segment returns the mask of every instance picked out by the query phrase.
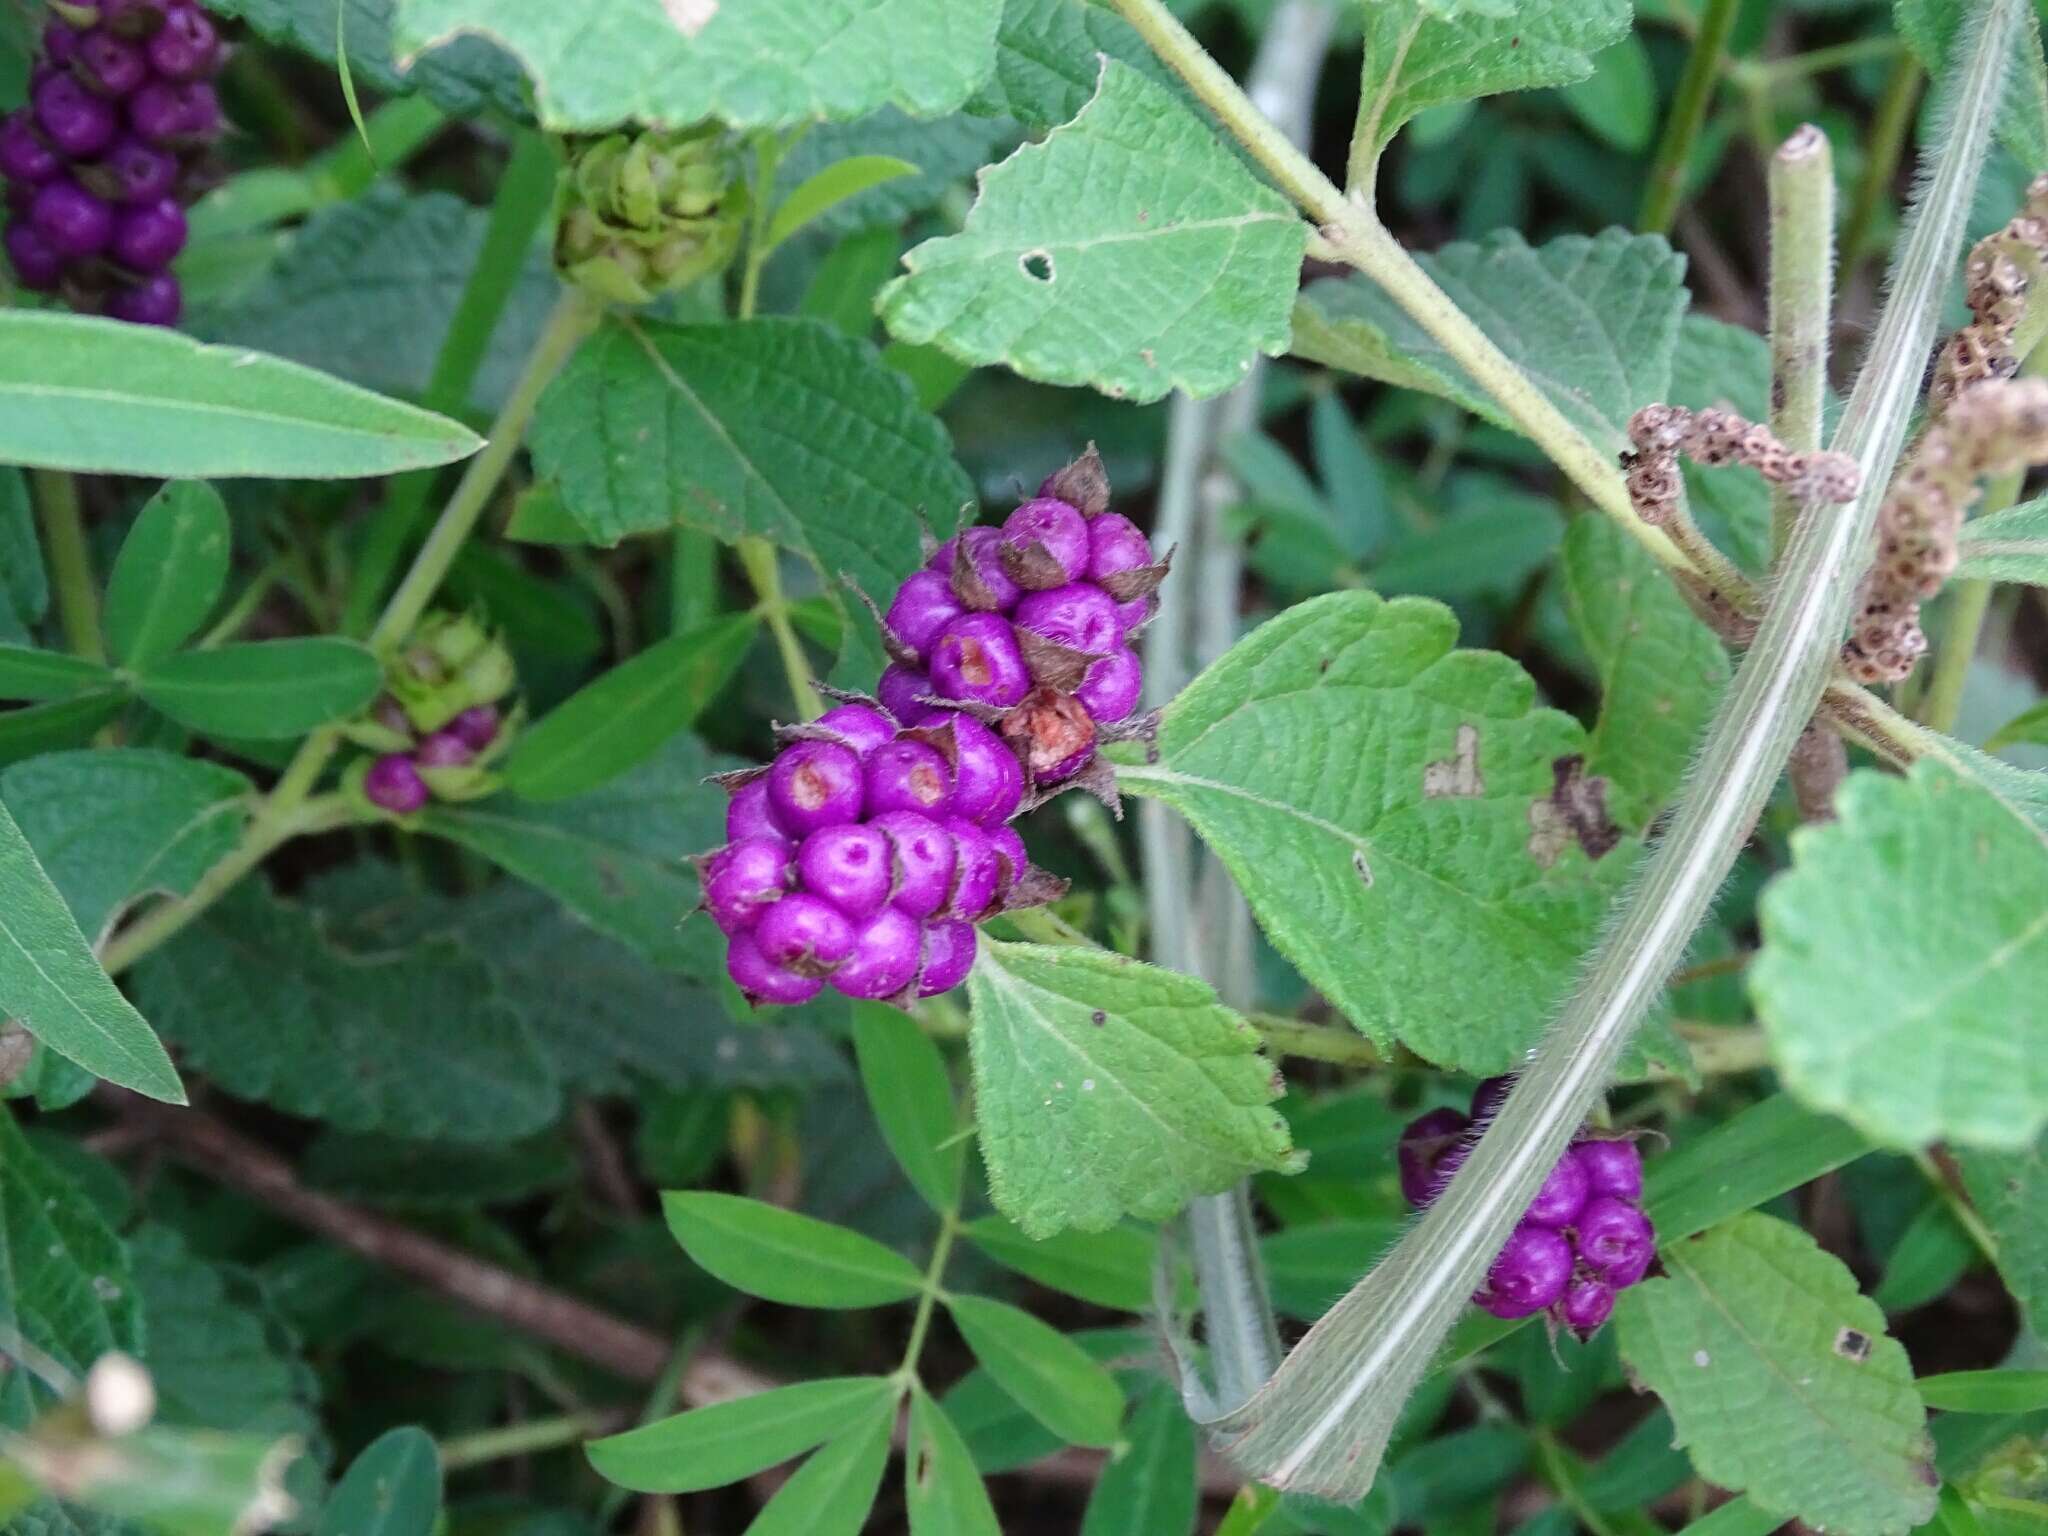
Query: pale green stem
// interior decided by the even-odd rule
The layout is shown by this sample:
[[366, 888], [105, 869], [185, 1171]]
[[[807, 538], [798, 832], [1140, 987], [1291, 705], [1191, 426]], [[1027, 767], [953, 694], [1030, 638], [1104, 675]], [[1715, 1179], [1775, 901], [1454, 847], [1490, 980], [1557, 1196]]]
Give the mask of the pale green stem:
[[37, 470], [33, 477], [60, 625], [69, 649], [77, 656], [97, 663], [106, 657], [101, 631], [99, 597], [84, 529], [77, 483], [72, 473], [53, 470]]
[[1268, 1049], [1278, 1055], [1362, 1068], [1385, 1065], [1386, 1058], [1373, 1044], [1351, 1028], [1326, 1026], [1264, 1013], [1254, 1013], [1248, 1017]]
[[782, 588], [776, 546], [768, 539], [749, 535], [738, 541], [735, 549], [757, 595], [759, 610], [775, 640], [798, 715], [805, 721], [815, 720], [824, 710], [810, 663], [790, 618], [790, 606]]
[[283, 557], [276, 557], [252, 579], [217, 623], [196, 642], [195, 648], [202, 650], [215, 648], [233, 638], [251, 619], [280, 580], [284, 562]]
[[938, 1302], [943, 1295], [944, 1272], [960, 1228], [958, 1201], [943, 1211], [904, 1353], [895, 1378], [905, 1386], [916, 1380], [920, 1358]]
[[[1781, 443], [1794, 452], [1808, 452], [1820, 447], [1827, 380], [1828, 343], [1832, 312], [1832, 279], [1835, 206], [1832, 156], [1827, 137], [1810, 123], [1800, 128], [1772, 156], [1768, 172], [1770, 233], [1769, 319], [1772, 368], [1770, 425]], [[1783, 552], [1800, 507], [1783, 486], [1773, 488], [1773, 557]]]
[[1969, 578], [1957, 581], [1949, 591], [1929, 683], [1915, 715], [1924, 724], [1940, 732], [1952, 734], [1960, 712], [1968, 675], [1992, 598], [1994, 584], [1987, 578]]
[[1999, 1257], [1999, 1240], [1972, 1205], [1956, 1189], [1940, 1166], [1925, 1149], [1913, 1152], [1912, 1156], [1916, 1167], [1985, 1258], [1995, 1265]]
[[612, 1421], [602, 1415], [581, 1412], [473, 1432], [441, 1441], [438, 1448], [441, 1465], [445, 1471], [454, 1471], [530, 1454], [565, 1448], [604, 1431]]
[[1652, 165], [1636, 226], [1647, 233], [1664, 233], [1670, 230], [1683, 196], [1685, 176], [1720, 73], [1723, 55], [1741, 0], [1710, 0], [1694, 39]]

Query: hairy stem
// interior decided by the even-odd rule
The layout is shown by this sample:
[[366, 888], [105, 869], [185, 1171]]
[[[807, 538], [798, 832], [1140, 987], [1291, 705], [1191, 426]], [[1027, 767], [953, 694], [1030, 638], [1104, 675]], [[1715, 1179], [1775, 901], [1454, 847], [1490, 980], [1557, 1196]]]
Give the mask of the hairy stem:
[[1660, 139], [1636, 225], [1647, 234], [1669, 232], [1683, 196], [1685, 176], [1719, 76], [1728, 39], [1739, 8], [1739, 0], [1708, 0]]
[[59, 621], [68, 649], [83, 659], [102, 663], [106, 658], [100, 623], [100, 601], [84, 529], [76, 477], [66, 471], [36, 470], [33, 477]]
[[[1835, 207], [1832, 153], [1826, 136], [1810, 123], [1802, 127], [1773, 154], [1769, 169], [1769, 324], [1772, 366], [1770, 426], [1782, 445], [1802, 454], [1820, 447], [1831, 317]], [[1783, 554], [1798, 508], [1791, 490], [1782, 485], [1773, 487], [1773, 558]]]

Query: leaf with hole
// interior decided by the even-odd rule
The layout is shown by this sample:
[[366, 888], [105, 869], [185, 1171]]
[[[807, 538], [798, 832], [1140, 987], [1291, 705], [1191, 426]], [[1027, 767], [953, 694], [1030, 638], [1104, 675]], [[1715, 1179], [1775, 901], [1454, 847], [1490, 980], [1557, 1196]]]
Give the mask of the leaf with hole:
[[920, 1386], [913, 1390], [906, 1449], [904, 1495], [911, 1536], [1001, 1536], [1001, 1528], [969, 1448], [945, 1412]]

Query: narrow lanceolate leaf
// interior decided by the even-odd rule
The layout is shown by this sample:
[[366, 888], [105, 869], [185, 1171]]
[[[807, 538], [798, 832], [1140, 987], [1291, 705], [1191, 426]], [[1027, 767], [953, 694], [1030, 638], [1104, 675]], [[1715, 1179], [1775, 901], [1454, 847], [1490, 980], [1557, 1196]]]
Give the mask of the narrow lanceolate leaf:
[[722, 1281], [749, 1294], [790, 1305], [823, 1308], [865, 1308], [913, 1298], [923, 1286], [922, 1274], [898, 1253], [855, 1231], [755, 1200], [715, 1192], [671, 1191], [663, 1195], [663, 1210], [671, 1232], [693, 1260]]
[[434, 1440], [419, 1427], [405, 1426], [387, 1431], [359, 1454], [323, 1505], [315, 1536], [430, 1536], [441, 1513], [442, 1473]]
[[1958, 575], [2048, 587], [2048, 498], [2022, 504], [1965, 524], [1958, 539]]
[[370, 650], [354, 642], [326, 636], [238, 644], [162, 657], [135, 669], [135, 687], [145, 701], [181, 724], [204, 733], [251, 740], [288, 739], [359, 713], [373, 701], [382, 683], [382, 670]]
[[1881, 1144], [1914, 1148], [1938, 1139], [1997, 1149], [2026, 1147], [2048, 1123], [2048, 1025], [2035, 1005], [2048, 986], [2048, 835], [1991, 792], [1936, 763], [1923, 763], [1905, 780], [1869, 772], [1853, 775], [1837, 798], [1839, 820], [1794, 835], [1794, 868], [1768, 888], [1760, 909], [1765, 944], [1750, 973], [1750, 988], [1786, 1086], [1796, 1095], [1849, 1121]]
[[1256, 355], [1283, 351], [1307, 230], [1285, 199], [1259, 180], [1172, 94], [1127, 65], [1106, 59], [1094, 97], [1073, 121], [983, 174], [980, 194], [961, 233], [924, 243], [904, 258], [908, 273], [883, 292], [881, 310], [891, 332], [903, 342], [935, 344], [967, 363], [1000, 363], [1029, 378], [1065, 385], [1088, 384], [1115, 397], [1150, 402], [1177, 388], [1199, 397], [1239, 383]]
[[667, 1493], [691, 1492], [735, 1482], [797, 1456], [870, 1418], [893, 1393], [892, 1383], [881, 1377], [843, 1377], [802, 1382], [679, 1414], [590, 1443], [585, 1449], [594, 1468], [611, 1482], [636, 1491]]
[[108, 581], [105, 620], [107, 644], [116, 661], [138, 667], [168, 654], [189, 640], [216, 605], [227, 577], [232, 550], [228, 513], [217, 491], [202, 481], [167, 484], [146, 504], [121, 546]]
[[1008, 1304], [978, 1296], [948, 1296], [946, 1302], [961, 1335], [1000, 1387], [1033, 1417], [1071, 1443], [1106, 1447], [1117, 1440], [1124, 1400], [1114, 1378], [1069, 1337], [1030, 1314]]
[[53, 312], [0, 312], [0, 462], [96, 473], [198, 478], [251, 476], [309, 479], [379, 476], [464, 459], [483, 445], [475, 433], [444, 417], [382, 397], [304, 367], [243, 349], [201, 346], [175, 331]]
[[[1642, 405], [1666, 398], [1687, 296], [1682, 283], [1685, 262], [1662, 238], [1612, 229], [1594, 237], [1565, 236], [1532, 248], [1515, 231], [1498, 231], [1480, 242], [1452, 244], [1418, 260], [1447, 294], [1567, 417], [1597, 445], [1617, 452], [1626, 446], [1625, 422]], [[1516, 429], [1501, 407], [1368, 277], [1321, 278], [1306, 289], [1294, 309], [1292, 349], [1296, 354], [1335, 368], [1441, 396], [1506, 429]]]
[[1585, 774], [1586, 733], [1563, 713], [1536, 708], [1534, 684], [1505, 656], [1455, 650], [1456, 620], [1437, 603], [1351, 591], [1302, 603], [1253, 632], [1193, 682], [1164, 713], [1157, 764], [1118, 768], [1122, 787], [1175, 805], [1226, 863], [1275, 945], [1365, 1033], [1385, 1046], [1398, 1040], [1431, 1060], [1480, 1074], [1507, 1070], [1533, 1043], [1580, 963], [1630, 859], [1627, 840], [1606, 810], [1604, 781]]
[[100, 729], [120, 714], [127, 702], [126, 693], [110, 686], [64, 700], [0, 711], [0, 766], [17, 763], [44, 753], [86, 745]]
[[776, 208], [762, 242], [764, 251], [773, 249], [837, 206], [885, 183], [920, 174], [919, 166], [891, 155], [855, 155], [829, 163], [796, 186]]
[[867, 1421], [850, 1427], [818, 1451], [779, 1489], [747, 1528], [746, 1536], [856, 1536], [866, 1525], [889, 1459], [890, 1431], [895, 1418], [895, 1401], [893, 1393], [880, 1409], [871, 1409]]
[[1662, 1247], [1668, 1278], [1652, 1279], [1624, 1293], [1616, 1313], [1621, 1349], [1632, 1370], [1662, 1397], [1702, 1477], [1745, 1494], [1763, 1509], [1847, 1536], [1896, 1536], [1932, 1513], [1936, 1480], [1924, 1415], [1904, 1349], [1884, 1333], [1884, 1316], [1858, 1289], [1848, 1269], [1794, 1225], [1752, 1212], [1695, 1239]]
[[1253, 1170], [1296, 1167], [1285, 1122], [1270, 1105], [1280, 1092], [1279, 1076], [1260, 1053], [1257, 1034], [1198, 980], [1095, 949], [984, 942], [969, 984], [973, 1015], [971, 1043], [979, 1140], [995, 1205], [1029, 1236], [1043, 1237], [1069, 1227], [1102, 1231], [1126, 1214], [1157, 1221], [1172, 1215], [1193, 1195], [1217, 1192]]
[[2048, 1134], [2029, 1147], [2015, 1152], [1965, 1151], [1960, 1158], [1967, 1192], [1997, 1239], [1997, 1270], [2036, 1332], [2048, 1324]]
[[1070, 1231], [1043, 1238], [1031, 1238], [1013, 1223], [995, 1214], [965, 1223], [962, 1235], [988, 1257], [1041, 1285], [1113, 1309], [1142, 1314], [1152, 1303], [1153, 1270], [1160, 1246], [1157, 1231], [1124, 1225], [1097, 1232]]
[[67, 700], [114, 683], [116, 678], [102, 665], [67, 653], [16, 644], [0, 644], [0, 700], [45, 701]]
[[863, 1086], [886, 1144], [916, 1189], [935, 1210], [956, 1211], [961, 1199], [965, 1145], [958, 1138], [958, 1114], [945, 1061], [934, 1041], [903, 1011], [880, 1003], [856, 1003], [853, 1012], [854, 1044]]
[[30, 637], [29, 626], [40, 622], [48, 609], [49, 587], [26, 476], [13, 467], [0, 467], [0, 641], [16, 644], [26, 643]]
[[788, 127], [818, 119], [850, 119], [890, 105], [923, 117], [956, 110], [991, 71], [999, 0], [799, 0], [697, 7], [654, 0], [610, 0], [597, 21], [579, 7], [536, 6], [521, 0], [399, 0], [394, 40], [401, 55], [414, 54], [465, 33], [489, 38], [517, 56], [534, 78], [541, 121], [554, 130], [604, 129], [627, 119], [679, 127], [712, 116], [740, 128]]
[[77, 922], [6, 806], [0, 804], [0, 1017], [14, 1019], [55, 1052], [98, 1076], [158, 1099], [181, 1104], [186, 1099], [166, 1052], [143, 1018], [119, 991], [100, 966]]
[[524, 733], [503, 767], [508, 787], [531, 801], [555, 800], [587, 792], [650, 758], [671, 736], [688, 727], [730, 679], [754, 639], [759, 623], [751, 613], [722, 617], [657, 643], [585, 686]]
[[919, 1387], [913, 1393], [904, 1466], [904, 1495], [911, 1536], [1001, 1536], [1001, 1529], [970, 1449], [943, 1409]]
[[1176, 1395], [1161, 1385], [1148, 1388], [1130, 1422], [1128, 1450], [1104, 1468], [1087, 1505], [1080, 1536], [1124, 1536], [1142, 1532], [1146, 1536], [1187, 1536], [1194, 1528], [1200, 1504], [1196, 1431]]
[[1955, 1372], [1920, 1378], [1916, 1388], [1927, 1407], [1944, 1411], [1999, 1415], [2032, 1412], [2048, 1408], [2048, 1370], [2001, 1369]]

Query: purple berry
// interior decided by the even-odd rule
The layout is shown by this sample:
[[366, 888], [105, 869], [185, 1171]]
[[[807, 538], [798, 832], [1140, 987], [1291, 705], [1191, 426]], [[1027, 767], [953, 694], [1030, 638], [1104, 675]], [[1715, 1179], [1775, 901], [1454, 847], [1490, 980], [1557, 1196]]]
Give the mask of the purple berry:
[[1606, 1282], [1586, 1275], [1572, 1280], [1557, 1305], [1559, 1320], [1583, 1338], [1597, 1330], [1611, 1315], [1617, 1297], [1614, 1288]]
[[865, 759], [871, 751], [894, 740], [897, 728], [893, 721], [878, 710], [862, 705], [849, 705], [838, 706], [827, 712], [815, 722], [818, 727], [832, 732], [860, 758]]
[[1011, 880], [1019, 879], [1029, 865], [1028, 855], [1021, 835], [1011, 826], [1005, 825], [991, 830], [991, 841], [998, 854], [1009, 861]]
[[777, 819], [769, 800], [768, 780], [764, 774], [735, 791], [727, 808], [726, 829], [728, 840], [734, 842], [753, 837], [769, 837], [786, 841], [787, 832]]
[[918, 921], [894, 906], [885, 908], [859, 929], [852, 953], [831, 976], [832, 987], [846, 996], [873, 1000], [895, 997], [917, 979], [924, 930]]
[[797, 853], [797, 873], [805, 890], [837, 906], [849, 919], [865, 919], [882, 909], [888, 898], [893, 880], [893, 848], [887, 835], [878, 827], [846, 824], [821, 828], [805, 838]]
[[499, 711], [494, 705], [475, 705], [458, 713], [446, 727], [476, 752], [482, 752], [496, 739], [501, 723]]
[[0, 177], [24, 185], [41, 185], [55, 178], [64, 168], [65, 161], [38, 133], [27, 110], [13, 112], [0, 121]]
[[826, 975], [851, 954], [856, 936], [854, 927], [844, 913], [826, 899], [806, 893], [794, 893], [775, 902], [756, 920], [752, 937], [769, 963], [806, 975]]
[[1090, 554], [1086, 575], [1098, 582], [1105, 577], [1148, 567], [1154, 563], [1153, 551], [1145, 534], [1129, 519], [1117, 513], [1104, 513], [1089, 523]]
[[181, 206], [173, 199], [166, 198], [152, 205], [124, 210], [117, 219], [111, 246], [111, 255], [122, 265], [138, 273], [149, 274], [165, 270], [184, 247], [188, 232], [186, 216]]
[[1001, 866], [994, 842], [987, 830], [968, 820], [957, 816], [946, 819], [944, 826], [956, 844], [956, 877], [947, 909], [952, 916], [969, 921], [978, 920], [994, 900], [1001, 880]]
[[182, 310], [182, 291], [177, 278], [168, 272], [146, 278], [136, 285], [115, 292], [107, 301], [106, 312], [113, 318], [131, 323], [169, 327], [176, 324]]
[[121, 139], [109, 152], [103, 163], [106, 185], [99, 190], [128, 204], [153, 204], [172, 195], [176, 188], [180, 169], [178, 159], [168, 152], [132, 136]]
[[924, 568], [945, 575], [950, 575], [955, 557], [958, 541], [957, 537], [947, 539], [935, 547], [926, 558]]
[[141, 87], [128, 100], [128, 120], [135, 133], [152, 143], [173, 145], [206, 139], [217, 133], [220, 123], [218, 100], [211, 83], [203, 81], [183, 83], [155, 80]]
[[78, 40], [72, 66], [87, 86], [105, 97], [124, 98], [142, 85], [150, 76], [150, 63], [141, 48], [101, 26], [84, 33]]
[[1155, 610], [1155, 599], [1148, 595], [1130, 599], [1116, 605], [1117, 620], [1121, 632], [1127, 641], [1132, 633], [1150, 620]]
[[[965, 606], [981, 611], [1008, 612], [1022, 595], [1022, 590], [1005, 569], [1001, 558], [1002, 534], [997, 528], [976, 525], [962, 531], [957, 541], [955, 563], [948, 568], [955, 594]], [[966, 570], [959, 569], [962, 556]]]
[[363, 787], [366, 798], [381, 809], [401, 816], [417, 812], [427, 803], [429, 792], [412, 759], [404, 754], [389, 754], [377, 759], [366, 772]]
[[103, 250], [112, 238], [115, 217], [109, 206], [69, 180], [59, 180], [42, 187], [36, 194], [29, 214], [35, 226], [55, 250], [67, 257], [90, 256]]
[[190, 81], [211, 73], [220, 61], [220, 45], [217, 31], [210, 19], [194, 5], [176, 5], [167, 12], [163, 26], [149, 40], [147, 46], [148, 62], [160, 76], [176, 81]]
[[935, 706], [918, 702], [923, 698], [935, 694], [931, 681], [925, 673], [893, 662], [884, 670], [877, 687], [877, 698], [886, 710], [905, 727], [914, 727], [940, 716], [943, 712]]
[[1554, 1228], [1561, 1228], [1571, 1225], [1587, 1202], [1588, 1188], [1584, 1169], [1577, 1159], [1568, 1152], [1552, 1170], [1525, 1212], [1523, 1220]]
[[64, 267], [64, 259], [43, 235], [24, 219], [8, 224], [4, 234], [4, 246], [10, 262], [22, 286], [32, 291], [47, 292], [55, 290], [60, 282]]
[[943, 697], [973, 702], [1006, 710], [1022, 702], [1031, 690], [1032, 681], [1014, 632], [1006, 620], [994, 613], [970, 613], [952, 622], [937, 639], [930, 658], [931, 678], [936, 692]]
[[865, 764], [865, 816], [873, 818], [902, 810], [936, 818], [950, 813], [953, 787], [952, 775], [941, 752], [921, 741], [898, 739], [870, 754]]
[[1643, 1171], [1640, 1153], [1632, 1141], [1618, 1139], [1590, 1139], [1577, 1143], [1571, 1154], [1585, 1172], [1590, 1194], [1611, 1196], [1626, 1201], [1640, 1200], [1643, 1187]]
[[1115, 602], [1104, 589], [1087, 582], [1074, 582], [1048, 591], [1034, 592], [1020, 602], [1013, 616], [1016, 624], [1072, 649], [1103, 656], [1116, 648], [1122, 636]]
[[920, 571], [908, 578], [898, 590], [887, 612], [885, 623], [890, 633], [899, 644], [921, 657], [945, 627], [966, 610], [953, 593], [948, 577], [935, 572]]
[[1648, 1269], [1655, 1252], [1655, 1233], [1648, 1219], [1633, 1205], [1612, 1196], [1601, 1195], [1588, 1201], [1580, 1214], [1575, 1229], [1577, 1252], [1585, 1264], [1620, 1289], [1635, 1283]]
[[791, 851], [789, 845], [777, 837], [755, 837], [733, 842], [707, 862], [703, 901], [714, 922], [730, 937], [751, 928], [765, 908], [781, 902], [787, 889]]
[[1492, 1266], [1475, 1300], [1489, 1314], [1506, 1320], [1530, 1316], [1557, 1301], [1563, 1295], [1574, 1271], [1571, 1247], [1561, 1235], [1546, 1228], [1526, 1224], [1517, 1227]]
[[1513, 1078], [1507, 1074], [1483, 1080], [1474, 1090], [1471, 1100], [1470, 1112], [1474, 1121], [1489, 1122], [1495, 1116], [1506, 1099], [1513, 1085]]
[[85, 35], [81, 29], [61, 20], [53, 20], [45, 28], [42, 39], [42, 55], [49, 65], [60, 67], [69, 65], [76, 58], [79, 41]]
[[965, 980], [973, 965], [977, 947], [976, 931], [972, 924], [964, 921], [941, 921], [929, 925], [925, 930], [923, 964], [918, 985], [918, 996], [923, 997], [935, 996], [950, 990]]
[[769, 803], [778, 822], [798, 837], [824, 826], [856, 821], [860, 816], [863, 786], [860, 761], [849, 747], [818, 740], [800, 740], [783, 749], [774, 762], [767, 780]]
[[426, 736], [416, 750], [416, 759], [420, 766], [438, 768], [466, 767], [474, 760], [475, 750], [454, 731], [445, 729]]
[[1029, 556], [1035, 547], [1051, 558], [1051, 566], [1036, 585], [1056, 587], [1073, 581], [1087, 572], [1090, 558], [1090, 537], [1088, 523], [1079, 510], [1054, 497], [1038, 497], [1021, 505], [1006, 519], [1002, 529], [1002, 541], [1019, 555]]
[[810, 1000], [822, 990], [823, 982], [817, 978], [801, 976], [770, 961], [750, 936], [741, 933], [731, 938], [727, 958], [728, 975], [752, 1004], [796, 1005]]
[[33, 101], [35, 121], [50, 144], [61, 153], [74, 159], [86, 159], [100, 154], [112, 144], [119, 130], [120, 118], [114, 107], [92, 94], [71, 74], [58, 74], [46, 80], [35, 90]]
[[1074, 695], [1097, 721], [1108, 723], [1126, 719], [1137, 706], [1143, 691], [1143, 666], [1136, 654], [1128, 648], [1119, 646], [1090, 665]]
[[888, 834], [895, 854], [893, 905], [913, 918], [927, 918], [945, 902], [953, 885], [957, 853], [955, 841], [937, 822], [914, 812], [896, 812], [876, 818], [872, 824]]
[[1440, 1108], [1418, 1118], [1405, 1127], [1396, 1150], [1402, 1194], [1411, 1206], [1425, 1210], [1448, 1184], [1450, 1171], [1442, 1167], [1448, 1153], [1462, 1144], [1471, 1124], [1456, 1109]]
[[1001, 826], [1017, 813], [1025, 787], [1022, 765], [996, 732], [971, 716], [957, 713], [950, 722], [955, 750], [955, 789], [951, 808], [954, 813], [991, 828]]

